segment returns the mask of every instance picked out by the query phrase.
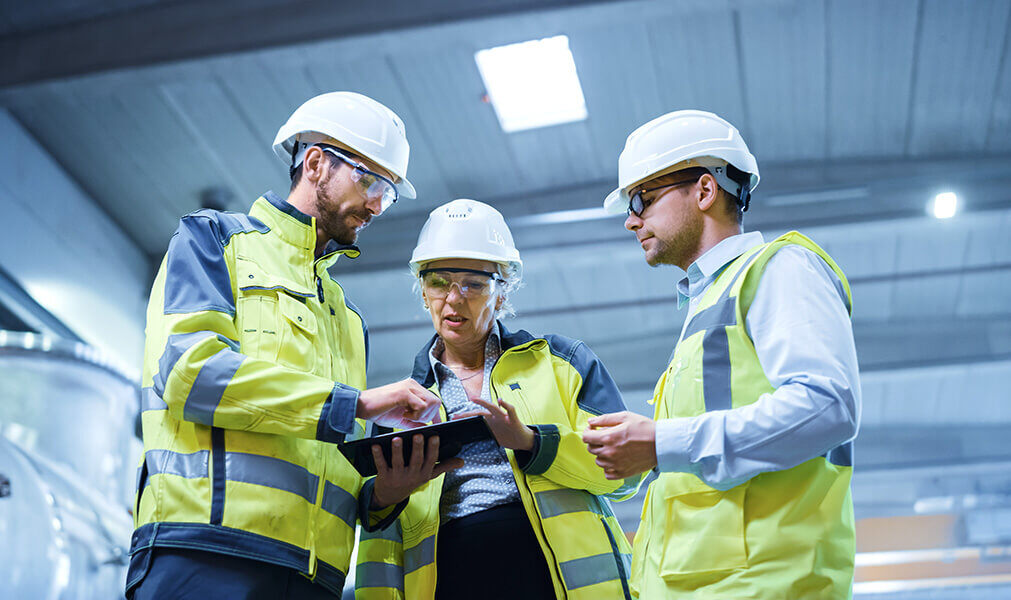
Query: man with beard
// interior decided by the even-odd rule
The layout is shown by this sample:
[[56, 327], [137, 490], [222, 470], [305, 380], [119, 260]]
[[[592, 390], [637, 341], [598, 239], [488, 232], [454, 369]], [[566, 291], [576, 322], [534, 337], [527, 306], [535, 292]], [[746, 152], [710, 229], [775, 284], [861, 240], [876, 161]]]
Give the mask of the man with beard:
[[433, 437], [426, 450], [416, 438], [410, 463], [395, 460], [365, 482], [337, 450], [336, 443], [363, 432], [364, 418], [392, 427], [413, 427], [438, 417], [439, 398], [411, 379], [365, 390], [369, 335], [363, 318], [328, 271], [340, 256], [357, 257], [357, 232], [402, 197], [414, 198], [414, 188], [406, 179], [409, 149], [402, 121], [384, 105], [356, 93], [336, 92], [312, 98], [296, 110], [278, 133], [273, 149], [289, 168], [293, 184], [286, 200], [269, 191], [254, 202], [248, 214], [201, 210], [183, 217], [155, 279], [148, 310], [142, 397], [144, 459], [139, 470], [135, 524], [126, 589], [129, 598], [332, 598], [341, 595], [352, 552], [356, 522], [370, 532], [395, 520], [412, 490], [460, 462], [435, 465], [439, 441]]
[[674, 351], [654, 390], [655, 419], [625, 412], [591, 418], [583, 439], [609, 478], [621, 479], [655, 468], [659, 474], [647, 493], [642, 521], [634, 541], [631, 582], [639, 598], [775, 598], [834, 599], [850, 597], [854, 566], [854, 522], [851, 496], [852, 444], [860, 418], [860, 386], [850, 318], [851, 296], [846, 277], [827, 253], [806, 237], [793, 231], [766, 243], [760, 232], [742, 233], [742, 218], [759, 178], [757, 163], [734, 126], [712, 113], [687, 109], [662, 116], [632, 132], [619, 159], [619, 186], [604, 202], [611, 213], [627, 212], [625, 227], [636, 235], [649, 265], [676, 265], [686, 273], [677, 286], [679, 308], [688, 304], [688, 315]]

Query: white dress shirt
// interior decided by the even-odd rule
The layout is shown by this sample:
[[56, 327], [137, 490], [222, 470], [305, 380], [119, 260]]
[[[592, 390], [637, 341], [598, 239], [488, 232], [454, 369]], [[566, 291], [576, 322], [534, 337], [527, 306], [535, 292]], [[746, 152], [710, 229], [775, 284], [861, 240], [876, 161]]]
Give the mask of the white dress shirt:
[[[697, 417], [660, 420], [656, 427], [656, 448], [660, 472], [692, 472], [712, 487], [727, 490], [760, 473], [788, 469], [828, 451], [852, 439], [857, 433], [861, 406], [858, 366], [845, 290], [835, 273], [816, 253], [795, 244], [780, 249], [767, 264], [744, 323], [767, 378], [776, 389], [746, 407], [708, 412]], [[704, 293], [728, 264], [750, 249], [765, 242], [759, 231], [727, 237], [696, 260], [678, 283], [678, 308], [688, 302], [690, 316]]]

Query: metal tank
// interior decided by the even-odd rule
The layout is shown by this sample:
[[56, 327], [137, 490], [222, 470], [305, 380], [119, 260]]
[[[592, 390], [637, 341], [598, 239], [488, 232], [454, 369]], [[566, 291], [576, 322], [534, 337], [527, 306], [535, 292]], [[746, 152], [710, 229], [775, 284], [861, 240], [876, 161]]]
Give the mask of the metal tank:
[[0, 541], [0, 598], [49, 600], [66, 599], [82, 600], [122, 598], [132, 522], [131, 512], [136, 469], [142, 448], [134, 433], [138, 402], [137, 385], [85, 344], [54, 340], [29, 333], [0, 331]]

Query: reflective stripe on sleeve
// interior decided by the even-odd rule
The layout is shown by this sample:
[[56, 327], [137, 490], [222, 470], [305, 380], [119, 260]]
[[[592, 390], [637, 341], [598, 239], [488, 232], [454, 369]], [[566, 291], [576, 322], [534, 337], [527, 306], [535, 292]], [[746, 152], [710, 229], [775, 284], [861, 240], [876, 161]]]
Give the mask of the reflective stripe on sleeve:
[[559, 564], [567, 589], [571, 590], [613, 580], [618, 580], [620, 577], [613, 553], [604, 553], [563, 562]]
[[393, 588], [403, 592], [404, 586], [404, 577], [403, 570], [399, 565], [380, 562], [363, 562], [356, 566], [355, 588]]
[[357, 498], [347, 491], [332, 483], [325, 481], [321, 509], [343, 520], [347, 525], [353, 529], [355, 527], [357, 518]]
[[424, 566], [434, 563], [435, 559], [435, 534], [426, 538], [416, 545], [404, 550], [404, 573], [410, 573]]
[[536, 492], [535, 498], [542, 520], [563, 514], [582, 511], [592, 512], [596, 514], [601, 514], [596, 502], [592, 495], [580, 490], [570, 489], [558, 489]]
[[204, 363], [192, 385], [184, 406], [184, 420], [199, 423], [210, 426], [214, 425], [214, 413], [226, 389], [246, 356], [235, 352], [228, 348], [223, 348]]
[[164, 400], [158, 395], [152, 387], [146, 387], [141, 389], [141, 412], [152, 410], [167, 410], [168, 407]]

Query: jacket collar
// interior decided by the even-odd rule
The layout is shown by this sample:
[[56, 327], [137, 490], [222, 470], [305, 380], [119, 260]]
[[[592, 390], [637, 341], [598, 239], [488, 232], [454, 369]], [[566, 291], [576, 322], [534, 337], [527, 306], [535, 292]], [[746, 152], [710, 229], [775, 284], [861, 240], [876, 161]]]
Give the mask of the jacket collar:
[[[415, 358], [413, 371], [411, 377], [426, 388], [430, 388], [435, 382], [435, 375], [430, 357], [431, 350], [439, 338], [436, 333], [424, 346]], [[504, 353], [510, 349], [538, 339], [525, 330], [519, 330], [511, 332], [497, 319], [495, 325], [498, 329], [502, 353]]]
[[[287, 242], [311, 253], [315, 250], [316, 234], [315, 219], [299, 210], [272, 191], [268, 191], [253, 204], [249, 214], [265, 221], [280, 238]], [[333, 240], [329, 240], [320, 259], [325, 259], [336, 253], [344, 254], [355, 259], [360, 253], [360, 249], [354, 245], [342, 245]]]

